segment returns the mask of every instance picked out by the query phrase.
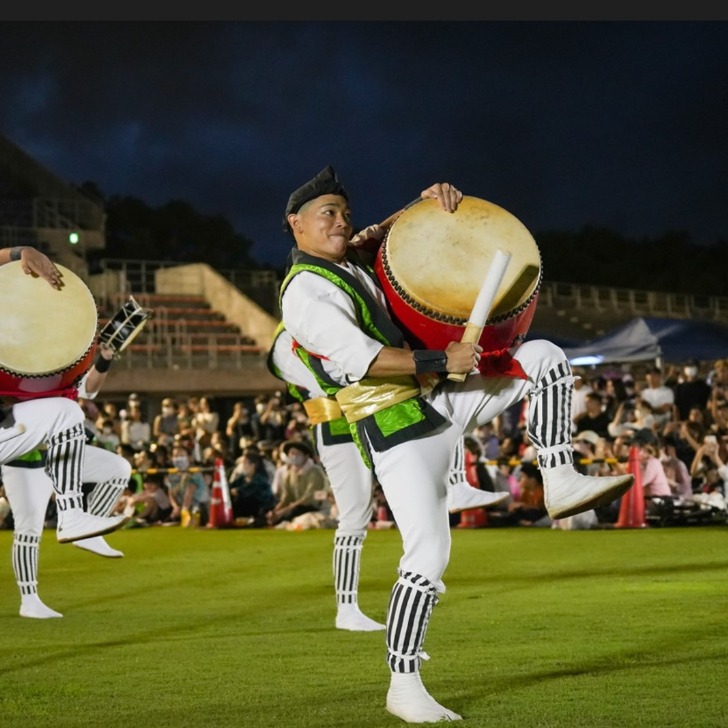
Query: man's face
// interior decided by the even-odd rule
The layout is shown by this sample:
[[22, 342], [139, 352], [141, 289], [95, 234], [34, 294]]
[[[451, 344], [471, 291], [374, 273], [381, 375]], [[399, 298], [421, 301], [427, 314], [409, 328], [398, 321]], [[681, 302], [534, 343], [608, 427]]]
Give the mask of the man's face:
[[298, 248], [305, 253], [334, 262], [342, 262], [352, 233], [351, 212], [345, 197], [328, 193], [306, 203], [298, 212], [288, 217]]

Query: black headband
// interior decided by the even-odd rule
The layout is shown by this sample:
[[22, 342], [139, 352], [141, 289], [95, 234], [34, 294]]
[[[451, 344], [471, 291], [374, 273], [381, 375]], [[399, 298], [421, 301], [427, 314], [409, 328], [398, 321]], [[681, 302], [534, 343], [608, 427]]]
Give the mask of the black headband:
[[333, 194], [342, 196], [348, 201], [348, 195], [332, 166], [328, 165], [313, 178], [297, 189], [290, 196], [286, 208], [283, 220], [283, 232], [293, 233], [287, 219], [290, 214], [298, 212], [304, 204], [320, 196], [327, 194]]

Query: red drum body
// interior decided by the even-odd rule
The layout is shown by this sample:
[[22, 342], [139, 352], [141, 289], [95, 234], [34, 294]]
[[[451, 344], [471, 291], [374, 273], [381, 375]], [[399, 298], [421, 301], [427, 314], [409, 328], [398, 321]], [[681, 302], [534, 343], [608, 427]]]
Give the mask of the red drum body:
[[503, 208], [479, 198], [465, 196], [454, 214], [443, 211], [436, 200], [424, 200], [405, 210], [394, 222], [378, 252], [374, 267], [387, 299], [394, 319], [404, 333], [411, 348], [445, 349], [450, 341], [460, 341], [489, 268], [498, 249], [510, 252], [511, 258], [479, 342], [486, 354], [499, 352], [523, 342], [533, 318], [541, 281], [541, 258], [536, 242], [522, 223]]
[[0, 327], [0, 395], [20, 399], [28, 399], [49, 396], [75, 385], [80, 378], [91, 366], [96, 348], [98, 314], [94, 298], [87, 286], [74, 272], [60, 265], [56, 265], [62, 276], [63, 285], [61, 290], [54, 289], [44, 279], [23, 273], [21, 262], [17, 261], [0, 267], [0, 309], [2, 316]]

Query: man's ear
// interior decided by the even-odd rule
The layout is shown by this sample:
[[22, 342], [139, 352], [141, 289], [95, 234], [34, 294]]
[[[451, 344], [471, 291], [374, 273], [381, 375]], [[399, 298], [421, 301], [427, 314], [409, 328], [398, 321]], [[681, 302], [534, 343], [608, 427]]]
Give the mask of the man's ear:
[[289, 224], [294, 233], [301, 233], [301, 225], [299, 215], [296, 213], [290, 213], [287, 218]]

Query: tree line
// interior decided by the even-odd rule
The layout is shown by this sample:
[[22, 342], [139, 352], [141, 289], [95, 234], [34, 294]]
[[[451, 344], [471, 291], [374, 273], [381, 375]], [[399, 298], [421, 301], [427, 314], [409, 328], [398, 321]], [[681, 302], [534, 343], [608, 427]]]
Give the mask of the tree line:
[[[712, 245], [698, 245], [685, 231], [671, 231], [657, 238], [626, 238], [608, 229], [585, 226], [578, 231], [545, 231], [533, 233], [540, 251], [544, 280], [551, 281], [697, 295], [725, 295], [725, 272], [728, 268], [728, 240], [722, 239]], [[147, 259], [180, 262], [198, 262], [202, 260], [219, 269], [274, 270], [282, 276], [283, 270], [255, 260], [251, 254], [255, 242], [237, 231], [223, 215], [201, 215], [189, 202], [174, 200], [155, 208], [135, 197], [113, 196], [105, 201], [94, 183], [86, 182], [80, 190], [103, 205], [107, 215], [106, 230], [106, 249], [95, 253], [98, 258]]]

